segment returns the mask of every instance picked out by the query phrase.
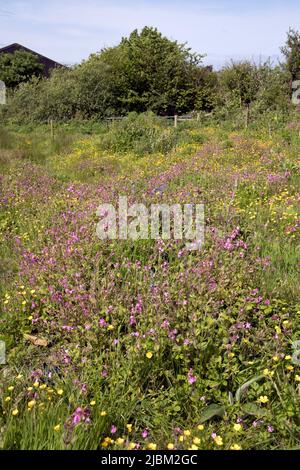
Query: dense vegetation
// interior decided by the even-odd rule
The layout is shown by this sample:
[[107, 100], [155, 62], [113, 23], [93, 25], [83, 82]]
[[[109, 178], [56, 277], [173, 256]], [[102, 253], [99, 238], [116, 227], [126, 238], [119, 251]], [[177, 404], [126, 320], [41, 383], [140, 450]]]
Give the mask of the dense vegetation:
[[[49, 79], [34, 78], [12, 90], [8, 106], [2, 109], [0, 133], [0, 276], [0, 340], [6, 342], [6, 364], [0, 367], [0, 449], [289, 449], [300, 448], [300, 361], [299, 336], [300, 328], [299, 251], [300, 117], [291, 104], [291, 83], [296, 59], [274, 68], [270, 64], [232, 63], [217, 74], [201, 66], [201, 57], [147, 27], [141, 33], [135, 32], [117, 47], [106, 49], [71, 70], [55, 70]], [[119, 195], [127, 195], [131, 203], [204, 203], [206, 238], [202, 250], [188, 251], [184, 242], [169, 240], [123, 240], [101, 241], [96, 237], [97, 206], [109, 202], [117, 206]], [[177, 129], [163, 115], [197, 111], [198, 119], [178, 123]], [[288, 58], [296, 57], [297, 33], [290, 31], [285, 51]], [[108, 123], [98, 119], [115, 113], [127, 115], [122, 121]], [[54, 131], [47, 122], [54, 118]]]
[[[179, 123], [177, 130], [152, 115], [132, 115], [126, 120], [106, 126], [98, 124], [70, 124], [58, 128], [52, 141], [48, 127], [2, 129], [0, 136], [2, 200], [1, 224], [1, 338], [7, 345], [7, 365], [1, 368], [1, 446], [5, 449], [95, 449], [99, 448], [256, 449], [296, 448], [300, 446], [299, 399], [300, 376], [297, 343], [300, 327], [299, 272], [299, 180], [300, 121], [297, 116], [285, 124], [278, 122], [271, 135], [268, 127], [251, 125], [247, 130], [235, 130], [227, 123]], [[204, 202], [206, 206], [206, 241], [203, 250], [188, 253], [182, 243], [171, 241], [99, 241], [95, 235], [96, 209], [101, 201], [117, 203], [119, 194], [126, 195], [132, 200], [145, 203]]]
[[[300, 57], [299, 36], [297, 32], [289, 31], [286, 44], [282, 49], [287, 62], [276, 66], [269, 61], [259, 64], [255, 64], [245, 61], [228, 64], [219, 72], [215, 72], [209, 67], [204, 67], [202, 63], [203, 55], [195, 54], [185, 45], [180, 44], [163, 36], [154, 28], [145, 27], [141, 32], [135, 31], [127, 38], [123, 38], [118, 46], [106, 48], [91, 56], [80, 64], [69, 69], [55, 69], [49, 79], [35, 76], [30, 80], [20, 84], [10, 95], [8, 106], [2, 109], [2, 119], [17, 122], [46, 122], [50, 119], [57, 121], [101, 119], [105, 117], [125, 115], [132, 111], [139, 112], [152, 111], [159, 115], [183, 114], [195, 111], [212, 112], [226, 119], [233, 117], [239, 118], [245, 110], [249, 119], [255, 120], [258, 115], [267, 111], [286, 112], [290, 109], [291, 81], [300, 76]], [[0, 61], [0, 80], [12, 75], [14, 68], [2, 67]], [[18, 78], [14, 77], [9, 79], [7, 85]], [[21, 77], [24, 70], [21, 66]]]
[[7, 53], [0, 55], [0, 80], [4, 82], [8, 88], [14, 88], [22, 83], [30, 81], [34, 77], [41, 77], [44, 68], [42, 64], [39, 62], [37, 57], [32, 53], [24, 51], [17, 51], [13, 54]]

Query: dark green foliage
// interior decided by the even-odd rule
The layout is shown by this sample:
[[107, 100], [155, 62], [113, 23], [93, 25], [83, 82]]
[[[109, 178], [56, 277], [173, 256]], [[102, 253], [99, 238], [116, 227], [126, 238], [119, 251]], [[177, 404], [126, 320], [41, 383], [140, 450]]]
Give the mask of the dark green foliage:
[[4, 81], [8, 88], [13, 88], [20, 84], [29, 80], [33, 76], [41, 76], [43, 69], [43, 65], [39, 63], [38, 57], [29, 52], [23, 51], [17, 51], [13, 54], [0, 54], [0, 80]]
[[281, 48], [281, 51], [284, 55], [286, 59], [286, 66], [291, 76], [292, 80], [300, 79], [300, 33], [290, 28], [287, 34], [287, 38], [285, 46]]

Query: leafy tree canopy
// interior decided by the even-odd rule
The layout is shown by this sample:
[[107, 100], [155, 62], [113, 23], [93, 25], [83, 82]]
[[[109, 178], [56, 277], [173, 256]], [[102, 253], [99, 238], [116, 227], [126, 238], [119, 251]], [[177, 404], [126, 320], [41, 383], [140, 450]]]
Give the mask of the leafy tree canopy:
[[40, 64], [37, 56], [29, 52], [25, 51], [17, 51], [13, 54], [5, 53], [0, 55], [0, 80], [4, 81], [8, 88], [13, 88], [23, 82], [27, 81], [34, 76], [39, 76], [42, 74], [44, 66]]
[[284, 55], [286, 59], [286, 66], [291, 75], [292, 80], [300, 79], [300, 33], [290, 28], [287, 34], [287, 39], [285, 45], [281, 49], [281, 51]]

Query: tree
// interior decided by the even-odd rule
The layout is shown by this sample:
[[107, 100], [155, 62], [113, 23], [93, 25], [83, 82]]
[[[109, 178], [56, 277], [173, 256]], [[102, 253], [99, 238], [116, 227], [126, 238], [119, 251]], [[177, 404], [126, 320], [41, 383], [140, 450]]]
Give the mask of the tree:
[[292, 81], [300, 79], [300, 33], [290, 28], [287, 34], [287, 39], [285, 45], [281, 49], [281, 51], [284, 55], [286, 59], [286, 66], [291, 75]]
[[21, 83], [25, 82], [29, 80], [34, 76], [38, 77], [42, 75], [44, 67], [42, 64], [40, 64], [37, 56], [29, 52], [23, 51], [17, 51], [13, 54], [5, 53], [0, 55], [0, 80], [4, 81], [8, 88], [14, 88]]
[[180, 44], [165, 37], [155, 28], [145, 27], [141, 32], [133, 31], [128, 38], [123, 38], [120, 44], [116, 47], [103, 50], [100, 54], [101, 58], [111, 69], [111, 88], [120, 107], [127, 112], [133, 111], [142, 112], [150, 110], [160, 114], [171, 114], [188, 111], [194, 108], [199, 86], [199, 72], [203, 56], [194, 53], [184, 44]]
[[225, 99], [236, 99], [238, 103], [241, 107], [248, 107], [256, 98], [259, 88], [258, 69], [256, 65], [249, 62], [250, 61], [233, 62], [223, 68], [220, 74], [220, 81], [226, 96]]

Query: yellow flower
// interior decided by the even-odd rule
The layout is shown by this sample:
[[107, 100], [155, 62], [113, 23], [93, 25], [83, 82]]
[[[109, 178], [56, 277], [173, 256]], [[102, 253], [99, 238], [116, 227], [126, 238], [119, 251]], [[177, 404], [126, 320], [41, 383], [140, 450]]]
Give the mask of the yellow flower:
[[237, 444], [233, 444], [230, 448], [230, 450], [241, 450], [241, 447]]
[[292, 365], [288, 365], [287, 364], [286, 369], [290, 371], [294, 370], [294, 367]]
[[216, 445], [221, 446], [223, 445], [223, 441], [221, 436], [216, 436], [214, 440], [216, 444]]
[[126, 426], [129, 433], [133, 432], [132, 431], [132, 424], [127, 424], [127, 426]]
[[204, 430], [204, 425], [200, 424], [201, 425], [198, 425], [197, 429], [200, 431]]
[[30, 322], [33, 318], [33, 317], [32, 315], [28, 316], [27, 320], [28, 319]]
[[147, 447], [148, 447], [149, 450], [156, 450], [157, 449], [157, 445], [153, 443], [149, 443]]
[[11, 397], [9, 396], [5, 398], [5, 402], [7, 402], [11, 401]]
[[14, 386], [9, 386], [8, 389], [8, 391], [13, 391], [14, 390]]
[[47, 385], [46, 384], [42, 384], [40, 387], [40, 390], [43, 390], [47, 388]]
[[128, 445], [128, 449], [131, 450], [135, 449], [136, 445], [134, 442], [130, 442]]
[[153, 357], [153, 353], [149, 351], [149, 352], [146, 353], [146, 357], [149, 359], [151, 359]]
[[93, 399], [90, 403], [91, 406], [95, 406], [96, 405], [96, 401], [94, 400]]
[[114, 326], [113, 325], [109, 325], [107, 328], [109, 332], [110, 331], [114, 329]]
[[17, 416], [19, 412], [18, 409], [14, 409], [12, 412], [13, 417], [14, 416]]
[[35, 381], [33, 385], [35, 388], [39, 388], [39, 382], [37, 381], [36, 382]]
[[22, 376], [24, 375], [20, 374], [15, 378], [18, 380], [22, 379], [24, 377]]
[[180, 435], [182, 436], [179, 436], [179, 442], [183, 442], [184, 440], [184, 436]]
[[57, 390], [57, 394], [61, 396], [62, 394], [63, 396], [63, 391], [64, 390], [61, 389]]
[[30, 400], [32, 401], [28, 402], [28, 409], [31, 409], [35, 406], [36, 402], [35, 400]]
[[267, 396], [261, 396], [258, 398], [258, 402], [263, 403], [264, 403], [264, 404], [268, 402], [269, 400]]
[[195, 445], [199, 445], [201, 442], [201, 440], [197, 437], [196, 436], [193, 440], [193, 442]]
[[100, 416], [101, 416], [103, 417], [107, 415], [107, 412], [105, 411], [101, 411]]
[[242, 428], [241, 424], [237, 423], [235, 425], [234, 423], [233, 429], [234, 427], [234, 431], [238, 432], [242, 430]]
[[187, 450], [199, 450], [198, 446], [194, 444], [192, 444], [190, 448]]
[[186, 430], [182, 433], [186, 436], [190, 436], [191, 435], [191, 431], [190, 430]]
[[61, 425], [59, 424], [55, 426], [54, 427], [54, 431], [57, 432], [61, 429]]
[[124, 443], [125, 439], [121, 438], [119, 438], [116, 440], [116, 444], [118, 445], [122, 445]]
[[167, 449], [169, 450], [173, 450], [174, 448], [174, 444], [170, 443], [167, 444]]
[[300, 382], [300, 376], [299, 375], [295, 375], [295, 381]]
[[27, 391], [32, 391], [33, 389], [33, 387], [29, 387], [28, 386]]

